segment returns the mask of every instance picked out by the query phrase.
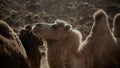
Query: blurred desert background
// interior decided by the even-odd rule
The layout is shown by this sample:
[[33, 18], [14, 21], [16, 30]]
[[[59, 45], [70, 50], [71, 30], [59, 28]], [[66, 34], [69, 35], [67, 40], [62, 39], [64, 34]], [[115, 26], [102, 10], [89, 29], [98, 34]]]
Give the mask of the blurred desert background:
[[0, 0], [0, 19], [5, 21], [13, 28], [16, 33], [19, 32], [20, 29], [23, 28], [24, 25], [28, 24], [41, 23], [41, 22], [52, 23], [57, 19], [61, 19], [66, 21], [72, 25], [73, 25], [73, 28], [75, 28], [81, 31], [83, 36], [83, 38], [84, 40], [89, 33], [91, 27], [93, 23], [93, 21], [92, 16], [94, 12], [98, 9], [103, 9], [107, 12], [109, 16], [109, 20], [111, 28], [112, 28], [112, 21], [113, 17], [115, 14], [120, 12], [120, 0]]

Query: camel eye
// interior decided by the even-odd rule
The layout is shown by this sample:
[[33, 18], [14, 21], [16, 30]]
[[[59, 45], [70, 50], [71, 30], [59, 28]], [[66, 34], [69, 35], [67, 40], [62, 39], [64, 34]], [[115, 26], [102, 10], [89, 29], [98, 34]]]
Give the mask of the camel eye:
[[52, 25], [52, 28], [55, 29], [57, 28], [57, 25]]

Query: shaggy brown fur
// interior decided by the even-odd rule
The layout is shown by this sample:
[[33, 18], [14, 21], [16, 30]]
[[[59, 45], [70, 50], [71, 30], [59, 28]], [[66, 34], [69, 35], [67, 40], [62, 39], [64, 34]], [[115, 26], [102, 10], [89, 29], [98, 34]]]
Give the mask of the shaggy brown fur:
[[[33, 33], [38, 37], [42, 37], [46, 39], [48, 44], [48, 59], [50, 66], [50, 68], [119, 68], [118, 53], [119, 52], [117, 42], [110, 29], [108, 25], [108, 18], [106, 13], [102, 10], [98, 10], [94, 15], [94, 23], [90, 33], [85, 41], [81, 44], [81, 35], [77, 30], [73, 30], [70, 25], [66, 23], [63, 21], [59, 21], [59, 20], [52, 24], [48, 24], [44, 23], [40, 24], [35, 24], [37, 25], [33, 26]], [[79, 46], [79, 50], [78, 48]]]
[[34, 35], [38, 36], [36, 37], [41, 37], [46, 39], [47, 40], [48, 50], [48, 60], [50, 67], [51, 68], [76, 68], [75, 65], [76, 67], [76, 63], [78, 63], [77, 50], [81, 42], [81, 36], [80, 32], [74, 29], [72, 29], [71, 25], [67, 24], [66, 22], [61, 20], [56, 20], [58, 21], [55, 21], [55, 23], [51, 24], [44, 23], [40, 24], [35, 24], [37, 25], [33, 26], [33, 31]]
[[[42, 52], [41, 54], [39, 50], [43, 48], [39, 48], [42, 47], [43, 47], [43, 43], [41, 39], [34, 36], [32, 32], [31, 33], [32, 26], [31, 25], [27, 25], [24, 27], [25, 28], [21, 30], [19, 34], [19, 37], [22, 43], [25, 48], [26, 51], [31, 63], [32, 68], [40, 68], [40, 61], [42, 57]], [[46, 50], [45, 49], [45, 51], [46, 51]], [[44, 52], [43, 51], [43, 53], [44, 53]]]
[[118, 59], [117, 60], [118, 54], [118, 49], [117, 45], [116, 40], [113, 35], [108, 25], [108, 18], [106, 13], [102, 10], [97, 10], [99, 11], [95, 12], [94, 17], [94, 23], [91, 31], [87, 38], [79, 48], [79, 53], [81, 59], [83, 59], [79, 61], [82, 63], [84, 63], [79, 65], [81, 65], [85, 64], [83, 68], [119, 68]]
[[9, 25], [4, 22], [5, 21], [0, 20], [0, 67], [3, 68], [30, 68], [28, 61], [28, 58], [26, 54], [25, 50], [20, 41], [15, 33], [9, 26]]

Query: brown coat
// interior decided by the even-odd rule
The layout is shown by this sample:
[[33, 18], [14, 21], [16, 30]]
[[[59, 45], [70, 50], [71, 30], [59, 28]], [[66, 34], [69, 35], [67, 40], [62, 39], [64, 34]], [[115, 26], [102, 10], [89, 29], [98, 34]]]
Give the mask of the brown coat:
[[26, 51], [31, 64], [31, 67], [34, 68], [40, 68], [40, 61], [42, 57], [39, 50], [39, 45], [42, 46], [43, 44], [41, 39], [39, 39], [32, 34], [31, 29], [32, 26], [30, 25], [26, 25], [25, 28], [20, 31], [19, 36], [20, 39]]
[[84, 62], [85, 66], [84, 68], [119, 68], [118, 60], [117, 56], [118, 58], [118, 48], [115, 37], [114, 38], [113, 34], [110, 29], [108, 22], [108, 17], [106, 13], [102, 10], [97, 10], [99, 11], [95, 12], [94, 17], [94, 23], [92, 27], [91, 31], [87, 38], [79, 48], [79, 54], [81, 58], [81, 59], [85, 59], [79, 62]]
[[5, 21], [0, 20], [0, 64], [1, 68], [30, 68], [30, 66], [27, 55], [23, 46], [15, 33], [9, 26], [9, 25], [4, 22]]

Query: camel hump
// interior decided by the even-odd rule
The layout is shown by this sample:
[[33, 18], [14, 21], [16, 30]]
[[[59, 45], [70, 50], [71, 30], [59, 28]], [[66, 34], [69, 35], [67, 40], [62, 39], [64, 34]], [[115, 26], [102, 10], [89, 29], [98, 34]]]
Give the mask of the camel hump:
[[93, 19], [96, 21], [101, 21], [103, 19], [107, 19], [107, 17], [108, 17], [106, 12], [104, 10], [100, 9], [98, 10], [94, 13]]

